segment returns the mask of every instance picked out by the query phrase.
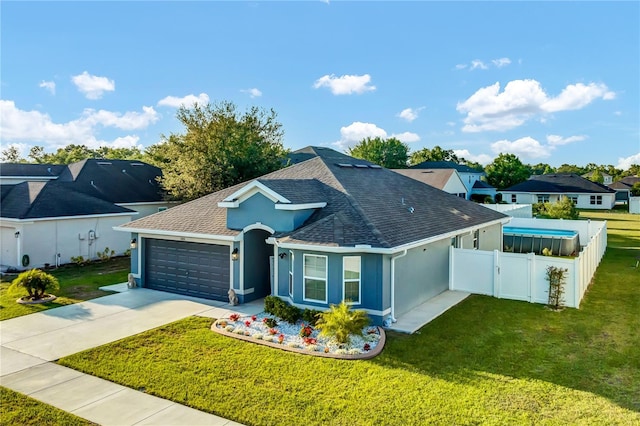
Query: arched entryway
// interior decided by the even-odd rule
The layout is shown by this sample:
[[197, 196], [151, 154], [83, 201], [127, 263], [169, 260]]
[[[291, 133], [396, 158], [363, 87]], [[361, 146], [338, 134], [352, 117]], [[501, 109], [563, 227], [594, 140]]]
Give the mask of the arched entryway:
[[270, 257], [273, 256], [273, 246], [265, 242], [273, 233], [263, 229], [252, 229], [244, 232], [243, 251], [243, 278], [245, 290], [252, 288], [254, 289], [253, 293], [245, 294], [245, 300], [255, 300], [266, 296], [271, 293], [271, 262]]

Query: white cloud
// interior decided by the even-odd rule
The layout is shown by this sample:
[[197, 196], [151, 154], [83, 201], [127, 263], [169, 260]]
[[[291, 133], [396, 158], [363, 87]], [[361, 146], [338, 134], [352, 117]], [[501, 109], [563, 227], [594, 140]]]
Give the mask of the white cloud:
[[391, 137], [395, 138], [404, 143], [409, 143], [416, 142], [420, 140], [420, 136], [418, 134], [411, 132], [404, 132], [402, 133], [397, 134], [393, 134], [389, 137]]
[[628, 170], [631, 166], [632, 165], [640, 165], [640, 152], [638, 152], [638, 153], [625, 158], [619, 158], [618, 161], [616, 168], [623, 170]]
[[456, 70], [462, 70], [466, 68], [468, 66], [465, 64], [456, 64], [455, 67]]
[[323, 87], [329, 88], [334, 95], [362, 94], [363, 93], [376, 90], [376, 86], [370, 85], [371, 77], [369, 74], [359, 75], [345, 75], [338, 77], [333, 74], [329, 75], [326, 75], [315, 81], [313, 87], [317, 89]]
[[415, 109], [411, 108], [407, 108], [398, 113], [397, 116], [409, 122], [411, 122], [418, 118], [419, 112], [424, 109], [424, 107], [420, 107]]
[[475, 155], [471, 153], [466, 149], [459, 149], [457, 150], [453, 150], [455, 154], [458, 158], [463, 158], [466, 160], [475, 162], [479, 163], [483, 165], [487, 165], [493, 161], [493, 157], [487, 154], [483, 154]]
[[606, 85], [592, 83], [588, 85], [579, 84], [567, 86], [558, 97], [549, 97], [542, 88], [539, 82], [535, 80], [512, 80], [505, 85], [504, 91], [500, 92], [500, 82], [496, 83], [478, 90], [465, 101], [458, 103], [456, 108], [458, 112], [467, 114], [464, 120], [463, 132], [502, 131], [518, 127], [536, 115], [542, 115], [547, 113], [582, 108], [599, 98], [605, 99], [615, 95], [607, 89]]
[[255, 88], [252, 88], [248, 89], [244, 89], [240, 91], [243, 93], [250, 94], [248, 95], [252, 98], [254, 98], [262, 96], [262, 92], [259, 89]]
[[168, 96], [160, 100], [157, 105], [160, 106], [165, 106], [177, 108], [183, 106], [190, 108], [194, 106], [194, 104], [204, 105], [209, 102], [209, 97], [206, 93], [202, 93], [197, 96], [190, 94], [183, 97]]
[[46, 150], [53, 150], [71, 144], [85, 145], [95, 148], [101, 146], [130, 147], [136, 145], [139, 140], [138, 136], [132, 135], [119, 136], [110, 141], [101, 139], [97, 137], [98, 126], [111, 127], [123, 130], [142, 129], [157, 121], [159, 117], [152, 107], [143, 107], [143, 113], [129, 112], [123, 114], [104, 111], [85, 110], [80, 118], [64, 123], [55, 123], [48, 114], [37, 111], [25, 111], [17, 108], [13, 101], [0, 100], [0, 139], [11, 144], [43, 144]]
[[115, 84], [113, 80], [110, 80], [106, 77], [102, 77], [90, 75], [86, 70], [83, 73], [72, 77], [72, 81], [77, 87], [79, 91], [85, 94], [86, 98], [95, 100], [96, 99], [100, 99], [106, 91], [115, 91]]
[[558, 135], [547, 135], [546, 138], [548, 144], [553, 146], [564, 145], [571, 143], [585, 140], [588, 136], [582, 135], [571, 136], [564, 138]]
[[125, 130], [143, 129], [158, 121], [160, 115], [151, 107], [143, 106], [143, 113], [133, 112], [127, 112], [124, 114], [103, 110], [96, 111], [91, 109], [84, 109], [82, 121], [90, 126], [101, 125], [107, 127], [113, 127]]
[[55, 95], [56, 85], [57, 84], [53, 81], [45, 81], [43, 80], [39, 85], [39, 87], [43, 88], [50, 92], [53, 95]]
[[579, 83], [574, 85], [569, 85], [563, 90], [559, 96], [550, 99], [540, 106], [544, 111], [551, 112], [580, 109], [594, 101], [596, 99], [601, 98], [604, 100], [611, 100], [615, 98], [615, 93], [608, 90], [607, 85], [591, 83], [587, 85]]
[[511, 64], [511, 60], [509, 58], [503, 57], [505, 58], [501, 58], [492, 60], [492, 62], [497, 68], [501, 68], [510, 64]]
[[492, 143], [491, 146], [492, 151], [497, 154], [502, 153], [510, 153], [522, 158], [533, 159], [550, 157], [551, 153], [550, 152], [553, 148], [549, 146], [544, 146], [534, 139], [530, 137], [524, 137], [514, 141], [502, 140]]
[[470, 70], [479, 69], [485, 70], [489, 68], [488, 67], [483, 61], [479, 60], [472, 60], [471, 63]]
[[343, 150], [344, 150], [355, 145], [363, 139], [367, 137], [375, 138], [376, 137], [387, 138], [387, 132], [384, 130], [371, 123], [357, 122], [353, 122], [353, 123], [340, 129], [341, 139], [338, 141], [332, 144]]
[[454, 127], [456, 126], [456, 122], [451, 121], [447, 121], [449, 122], [446, 122], [446, 125], [450, 127]]

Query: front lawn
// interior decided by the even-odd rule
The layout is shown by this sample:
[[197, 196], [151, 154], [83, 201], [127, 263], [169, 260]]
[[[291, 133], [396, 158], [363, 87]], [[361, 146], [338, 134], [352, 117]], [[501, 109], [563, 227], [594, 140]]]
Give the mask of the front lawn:
[[72, 264], [46, 271], [59, 279], [60, 289], [54, 293], [58, 298], [54, 301], [49, 303], [32, 305], [23, 305], [16, 303], [16, 299], [28, 294], [23, 288], [16, 291], [10, 291], [9, 286], [17, 274], [10, 274], [2, 276], [0, 283], [0, 320], [7, 319], [79, 302], [110, 294], [98, 289], [102, 286], [126, 282], [130, 267], [130, 259], [126, 257], [120, 257], [101, 262], [96, 262], [81, 266]]
[[43, 426], [48, 425], [55, 426], [59, 425], [74, 426], [95, 425], [93, 423], [31, 398], [3, 387], [0, 387], [0, 425]]
[[294, 354], [225, 337], [210, 331], [211, 319], [193, 317], [120, 341], [61, 359], [63, 365], [246, 424], [308, 424], [312, 425], [409, 424], [640, 424], [640, 305], [640, 270], [633, 268], [638, 250], [625, 248], [636, 241], [633, 228], [638, 224], [630, 214], [607, 218], [610, 230], [621, 229], [619, 247], [609, 247], [580, 308], [554, 312], [541, 305], [473, 295], [412, 335], [388, 333], [385, 348], [379, 357], [365, 361], [334, 360]]

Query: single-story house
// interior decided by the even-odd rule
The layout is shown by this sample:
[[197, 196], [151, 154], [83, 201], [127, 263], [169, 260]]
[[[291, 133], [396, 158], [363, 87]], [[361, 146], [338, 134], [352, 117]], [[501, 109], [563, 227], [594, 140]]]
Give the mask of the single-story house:
[[301, 308], [321, 309], [346, 299], [356, 308], [366, 310], [375, 323], [399, 316], [449, 288], [449, 246], [490, 250], [501, 249], [503, 225], [509, 217], [374, 164], [322, 147], [308, 147], [291, 154], [292, 164], [282, 169], [115, 228], [130, 235], [132, 243], [132, 272], [140, 286], [170, 292], [225, 301], [232, 288], [242, 304], [272, 294]]
[[159, 168], [138, 161], [89, 159], [67, 165], [27, 164], [4, 163], [0, 165], [0, 264], [3, 270], [12, 269], [22, 269], [67, 263], [80, 256], [86, 259], [94, 259], [107, 248], [121, 255], [129, 248], [130, 240], [126, 235], [114, 231], [113, 227], [167, 208], [173, 204], [165, 201], [157, 179], [162, 173]]
[[631, 189], [633, 185], [640, 182], [640, 177], [636, 176], [627, 176], [618, 181], [606, 185], [611, 189], [616, 190], [616, 201], [624, 203], [628, 203], [631, 195]]
[[547, 174], [543, 175], [533, 175], [528, 180], [512, 186], [502, 191], [502, 201], [508, 203], [530, 204], [541, 203], [554, 203], [565, 197], [570, 198], [578, 208], [593, 209], [611, 209], [615, 204], [615, 191], [603, 185], [584, 178], [576, 174]]
[[462, 198], [467, 198], [467, 190], [458, 172], [454, 169], [394, 169], [393, 171], [427, 184], [448, 193], [456, 195]]
[[458, 173], [466, 189], [467, 199], [472, 199], [478, 201], [483, 201], [487, 196], [495, 200], [496, 193], [496, 189], [490, 185], [485, 180], [487, 175], [484, 171], [474, 169], [468, 166], [451, 161], [426, 161], [410, 167], [410, 169], [425, 169], [429, 170], [440, 169], [453, 169]]

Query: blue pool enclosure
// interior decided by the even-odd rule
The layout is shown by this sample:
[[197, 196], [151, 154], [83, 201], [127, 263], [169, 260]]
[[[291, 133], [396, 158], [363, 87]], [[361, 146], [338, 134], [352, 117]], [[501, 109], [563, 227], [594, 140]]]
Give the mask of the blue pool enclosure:
[[577, 256], [580, 251], [580, 244], [578, 231], [519, 227], [511, 227], [507, 226], [503, 228], [503, 251], [507, 252], [543, 254], [545, 248], [550, 250], [551, 254], [557, 256]]

